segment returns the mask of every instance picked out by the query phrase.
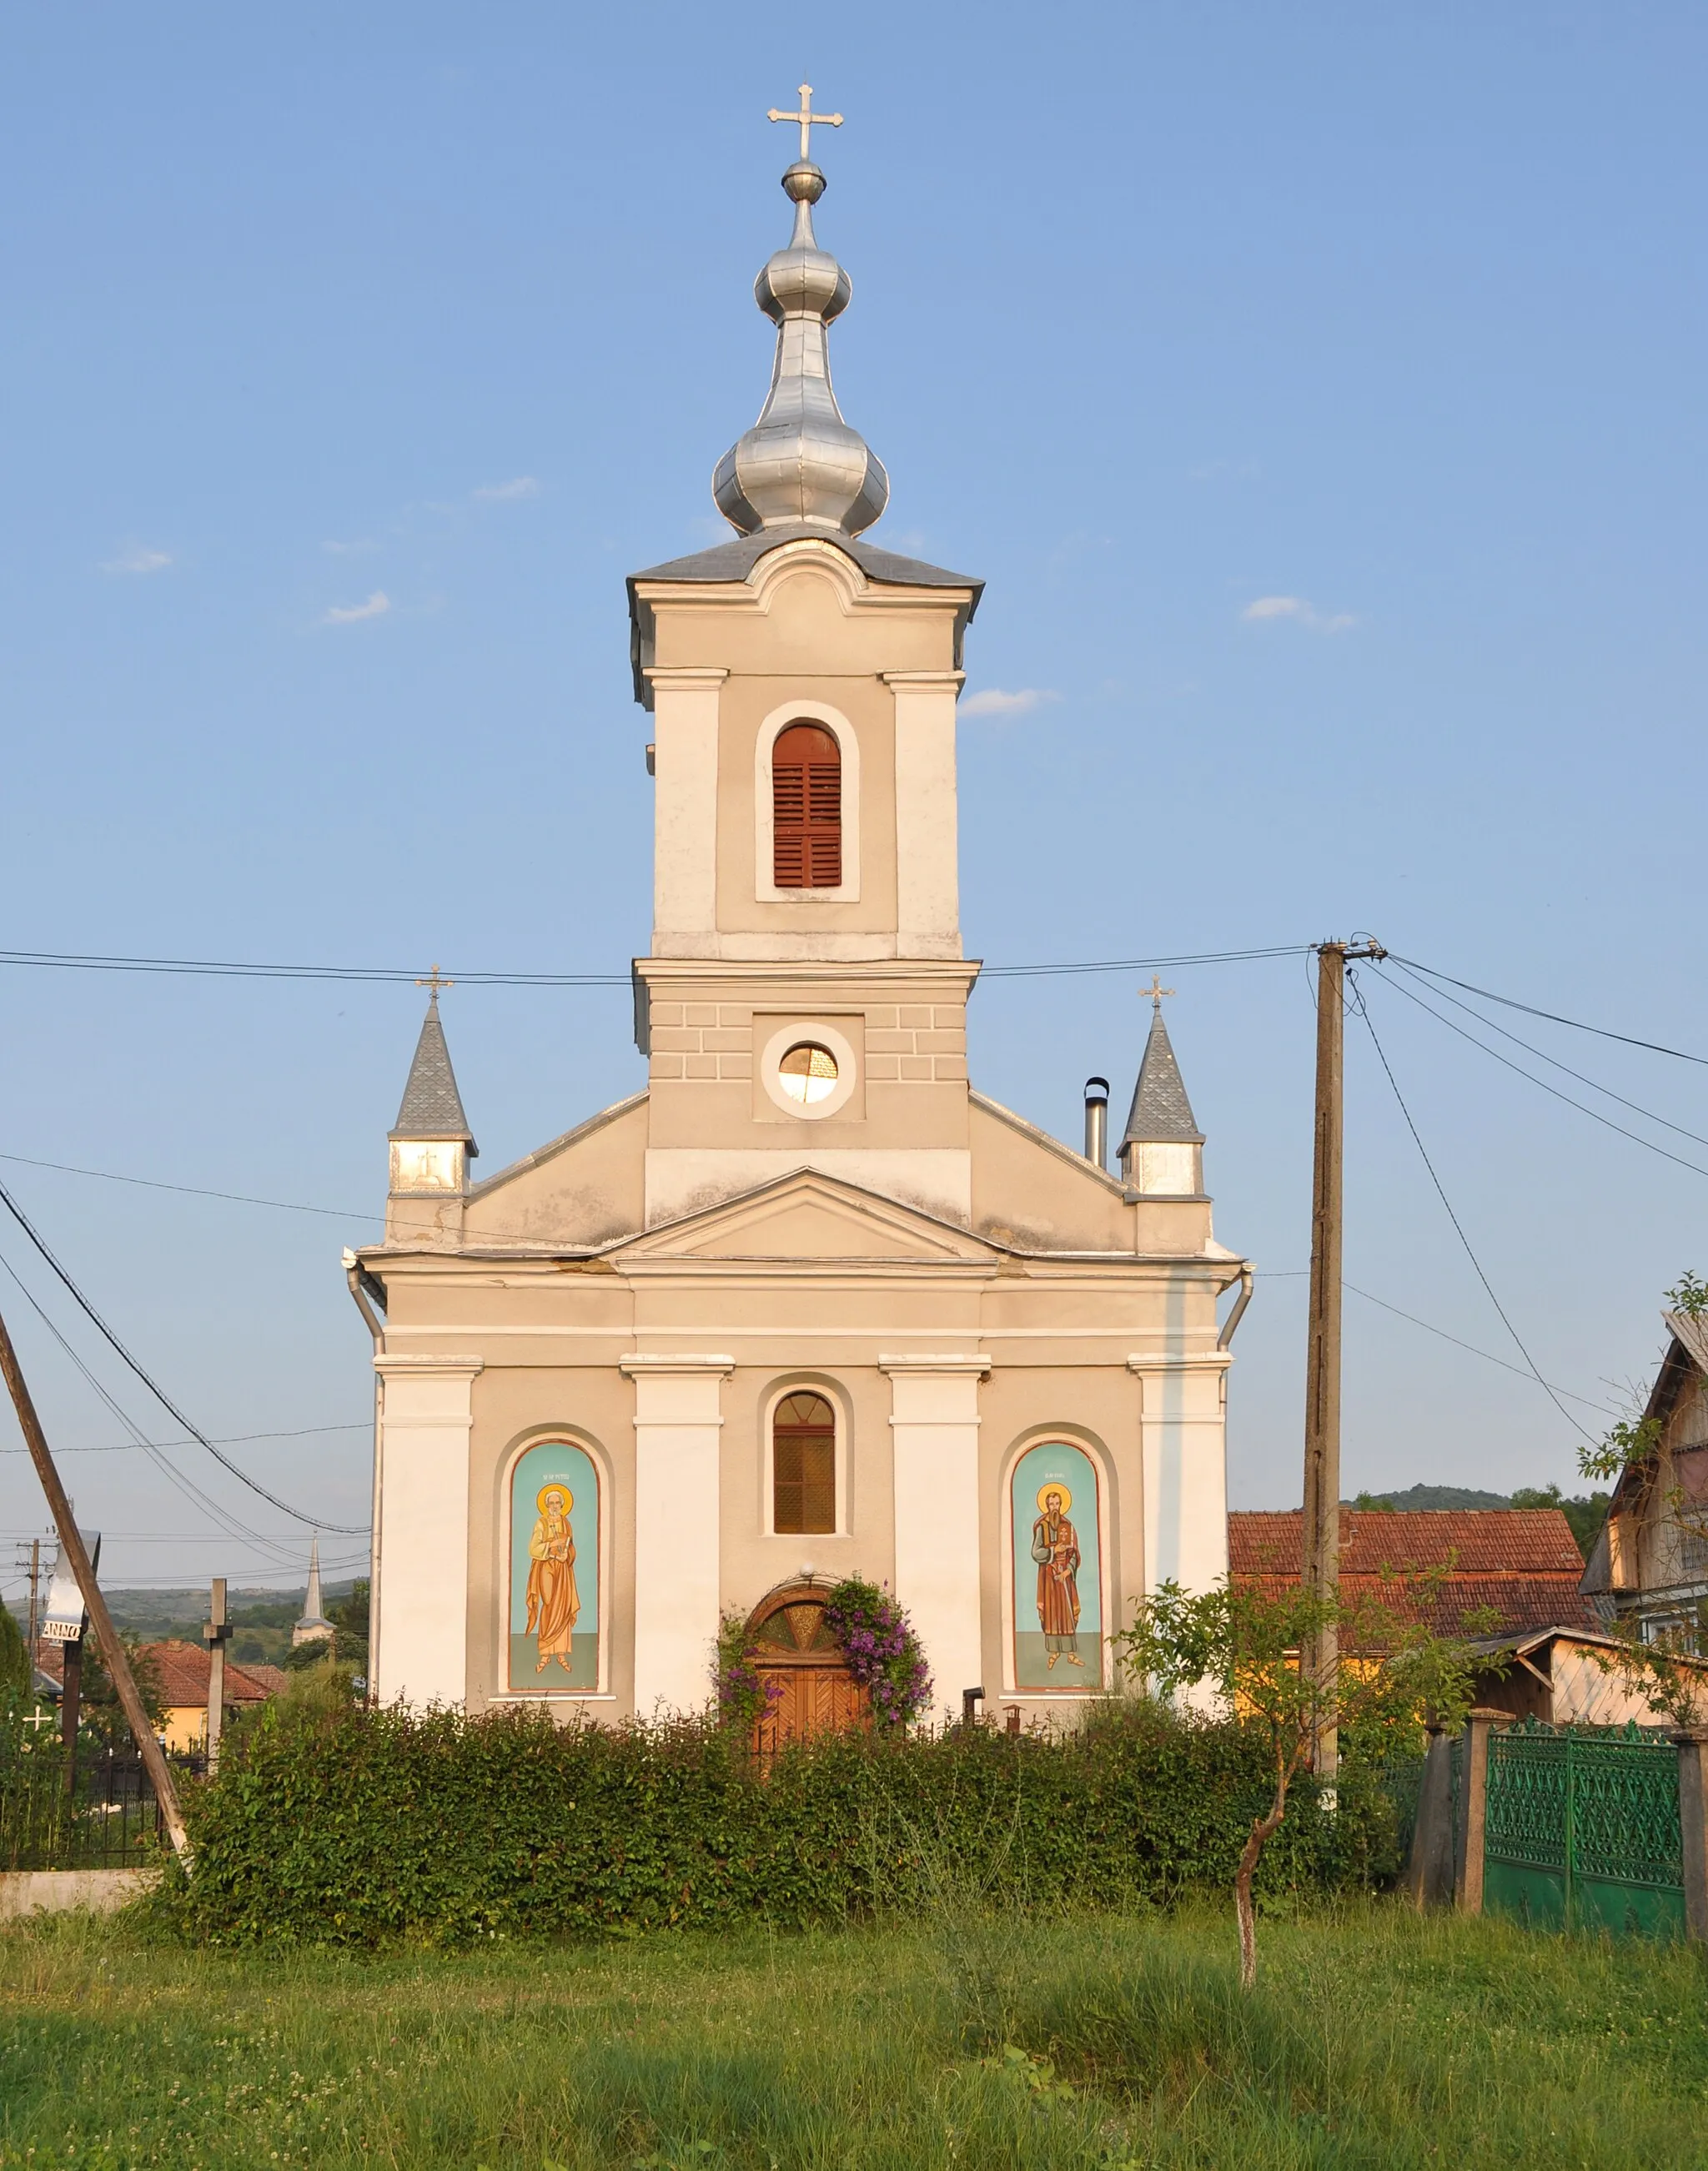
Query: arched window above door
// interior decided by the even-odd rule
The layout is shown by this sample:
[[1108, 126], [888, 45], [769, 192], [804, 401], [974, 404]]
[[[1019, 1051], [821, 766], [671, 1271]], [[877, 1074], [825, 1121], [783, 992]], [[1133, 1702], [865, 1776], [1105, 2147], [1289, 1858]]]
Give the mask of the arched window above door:
[[799, 1389], [782, 1397], [773, 1416], [773, 1530], [779, 1534], [831, 1533], [836, 1530], [835, 1416], [832, 1404], [822, 1394]]
[[772, 748], [774, 885], [780, 890], [838, 888], [842, 882], [842, 761], [838, 738], [822, 725], [802, 721], [790, 725], [779, 734]]

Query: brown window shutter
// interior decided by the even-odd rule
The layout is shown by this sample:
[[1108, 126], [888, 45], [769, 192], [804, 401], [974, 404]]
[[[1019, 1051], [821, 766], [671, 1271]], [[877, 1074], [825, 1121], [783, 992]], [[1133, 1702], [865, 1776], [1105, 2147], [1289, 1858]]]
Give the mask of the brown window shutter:
[[784, 1398], [773, 1422], [774, 1528], [779, 1534], [830, 1533], [835, 1530], [834, 1417], [830, 1405], [822, 1396], [799, 1391]]
[[774, 744], [772, 759], [774, 806], [774, 884], [779, 888], [829, 888], [841, 884], [841, 753], [834, 736], [822, 726], [800, 722], [785, 727]]

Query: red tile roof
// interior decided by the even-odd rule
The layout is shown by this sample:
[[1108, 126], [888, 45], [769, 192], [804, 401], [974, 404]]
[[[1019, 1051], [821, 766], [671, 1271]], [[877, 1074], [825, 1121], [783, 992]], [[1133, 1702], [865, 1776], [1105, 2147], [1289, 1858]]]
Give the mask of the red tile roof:
[[[1544, 1627], [1593, 1625], [1579, 1589], [1584, 1563], [1563, 1514], [1552, 1509], [1378, 1512], [1341, 1509], [1341, 1594], [1349, 1603], [1372, 1602], [1406, 1620], [1424, 1619], [1437, 1633], [1459, 1634], [1468, 1614], [1493, 1613], [1499, 1632]], [[1229, 1518], [1230, 1572], [1234, 1582], [1252, 1584], [1277, 1594], [1299, 1580], [1302, 1541], [1302, 1511], [1232, 1512]], [[1427, 1576], [1427, 1589], [1407, 1590], [1405, 1578]]]
[[[138, 1646], [139, 1654], [151, 1668], [159, 1686], [161, 1703], [168, 1707], [207, 1707], [209, 1654], [206, 1646], [174, 1640]], [[286, 1678], [278, 1668], [238, 1666], [228, 1657], [225, 1670], [225, 1701], [228, 1705], [260, 1702], [276, 1693]], [[63, 1681], [63, 1645], [45, 1640], [38, 1642], [36, 1662], [39, 1670], [57, 1685]]]

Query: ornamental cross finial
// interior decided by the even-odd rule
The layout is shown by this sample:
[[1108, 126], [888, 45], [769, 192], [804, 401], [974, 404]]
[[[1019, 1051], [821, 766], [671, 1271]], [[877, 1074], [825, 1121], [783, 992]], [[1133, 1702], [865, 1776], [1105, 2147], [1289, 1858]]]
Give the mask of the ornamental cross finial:
[[1150, 989], [1139, 990], [1142, 997], [1148, 995], [1153, 1000], [1154, 1010], [1159, 1014], [1161, 1001], [1165, 997], [1172, 997], [1177, 991], [1162, 987], [1159, 975], [1154, 973]]
[[435, 962], [431, 968], [430, 976], [424, 978], [418, 977], [415, 984], [429, 986], [432, 1000], [436, 1001], [437, 994], [442, 989], [447, 989], [456, 985], [454, 980], [442, 976], [440, 967]]
[[810, 129], [812, 125], [842, 126], [843, 116], [839, 113], [820, 115], [811, 111], [812, 86], [804, 83], [798, 88], [801, 104], [798, 111], [768, 109], [767, 119], [773, 122], [784, 121], [797, 124], [800, 131], [800, 160], [810, 160]]

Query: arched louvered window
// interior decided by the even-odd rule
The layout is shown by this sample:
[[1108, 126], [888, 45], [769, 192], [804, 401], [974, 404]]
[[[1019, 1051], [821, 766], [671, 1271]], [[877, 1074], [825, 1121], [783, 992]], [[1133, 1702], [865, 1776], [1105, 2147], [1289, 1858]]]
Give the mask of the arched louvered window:
[[835, 1424], [833, 1407], [822, 1395], [800, 1390], [782, 1397], [773, 1418], [774, 1530], [779, 1534], [833, 1532], [836, 1527], [835, 1474]]
[[774, 883], [779, 889], [835, 888], [842, 883], [841, 757], [834, 734], [822, 726], [802, 722], [788, 726], [775, 740], [772, 757], [774, 813]]

